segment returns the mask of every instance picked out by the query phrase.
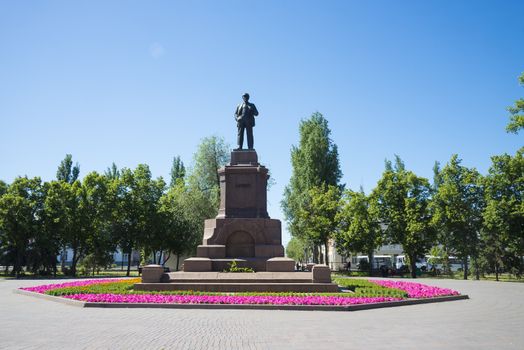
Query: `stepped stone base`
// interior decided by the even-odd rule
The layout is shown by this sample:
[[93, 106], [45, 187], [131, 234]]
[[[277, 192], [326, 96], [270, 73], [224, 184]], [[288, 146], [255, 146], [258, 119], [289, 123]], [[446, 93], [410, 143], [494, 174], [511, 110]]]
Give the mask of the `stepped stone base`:
[[161, 283], [142, 282], [134, 285], [135, 290], [150, 291], [187, 290], [214, 292], [338, 292], [339, 288], [336, 284], [329, 282], [317, 282], [313, 272], [268, 272], [246, 273], [201, 272], [200, 272], [180, 272], [166, 273], [162, 275]]

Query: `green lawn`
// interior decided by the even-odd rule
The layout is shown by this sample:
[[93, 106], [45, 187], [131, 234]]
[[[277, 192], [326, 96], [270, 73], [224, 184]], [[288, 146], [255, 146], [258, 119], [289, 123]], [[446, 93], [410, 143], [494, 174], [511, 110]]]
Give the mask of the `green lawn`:
[[[81, 274], [79, 270], [75, 278], [87, 278], [122, 277], [126, 277], [126, 270], [113, 270], [104, 270], [99, 273], [91, 274]], [[56, 278], [52, 275], [39, 275], [28, 272], [23, 272], [25, 273], [19, 277], [22, 279], [26, 278], [29, 279], [57, 279], [72, 278], [72, 276], [65, 276], [62, 272], [58, 271]], [[130, 270], [130, 277], [138, 277], [139, 275], [137, 270]], [[6, 276], [2, 271], [0, 274], [0, 278], [14, 278], [13, 276], [9, 275]]]
[[[418, 278], [443, 279], [455, 279], [459, 280], [463, 279], [463, 272], [455, 272], [451, 274], [442, 274], [437, 276], [430, 274], [426, 273], [422, 273]], [[333, 277], [367, 277], [369, 273], [365, 272], [359, 271], [344, 272], [336, 272]], [[499, 274], [499, 282], [517, 282], [524, 283], [524, 277], [519, 278], [514, 275], [506, 274]], [[485, 274], [480, 276], [480, 280], [496, 281], [495, 274]], [[402, 276], [394, 275], [396, 276], [387, 276], [391, 278], [396, 278], [411, 279], [409, 273]], [[474, 275], [470, 274], [468, 277], [469, 281], [475, 279]]]

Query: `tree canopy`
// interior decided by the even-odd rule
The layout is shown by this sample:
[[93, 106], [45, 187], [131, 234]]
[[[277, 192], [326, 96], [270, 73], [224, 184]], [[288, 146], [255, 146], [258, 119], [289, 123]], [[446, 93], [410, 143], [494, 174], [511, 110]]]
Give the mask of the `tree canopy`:
[[[515, 101], [514, 105], [507, 108], [507, 109], [510, 114], [510, 121], [506, 128], [507, 132], [518, 133], [524, 126], [524, 99], [521, 98]], [[521, 86], [524, 86], [524, 72], [519, 77], [519, 82]]]

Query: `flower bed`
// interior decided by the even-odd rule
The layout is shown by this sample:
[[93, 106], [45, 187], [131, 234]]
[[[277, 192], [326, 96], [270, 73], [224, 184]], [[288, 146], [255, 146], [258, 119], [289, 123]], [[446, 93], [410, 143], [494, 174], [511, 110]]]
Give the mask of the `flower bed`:
[[[70, 282], [55, 284], [44, 285], [32, 287], [20, 288], [20, 289], [43, 294], [50, 294], [49, 291], [58, 290], [56, 289], [72, 288], [85, 287], [95, 285], [100, 285], [118, 283], [128, 283], [131, 281], [128, 279], [96, 279], [94, 280], [86, 280]], [[132, 281], [133, 283], [139, 280], [137, 279]]]
[[383, 280], [335, 279], [337, 283], [352, 292], [336, 293], [261, 293], [257, 292], [235, 293], [228, 293], [189, 291], [164, 291], [154, 292], [133, 290], [133, 285], [141, 280], [137, 279], [100, 279], [98, 280], [88, 280], [21, 288], [27, 291], [57, 296], [78, 301], [102, 303], [129, 303], [178, 304], [204, 304], [261, 305], [320, 305], [343, 306], [397, 301], [409, 298], [431, 298], [441, 296], [456, 295], [460, 294], [452, 290], [424, 285], [419, 283], [398, 281]]
[[374, 283], [383, 287], [389, 288], [393, 288], [405, 291], [409, 298], [432, 298], [442, 296], [460, 295], [457, 291], [449, 289], [425, 285], [420, 283], [399, 281], [383, 280], [370, 280], [370, 282]]
[[365, 304], [401, 300], [400, 298], [382, 297], [373, 297], [369, 298], [355, 297], [315, 296], [271, 296], [255, 295], [251, 296], [233, 295], [176, 295], [154, 294], [77, 294], [64, 296], [70, 299], [91, 302], [116, 303], [151, 303], [160, 304], [164, 303], [185, 304], [231, 304], [235, 305], [244, 304], [294, 305], [328, 305], [339, 306], [361, 304]]

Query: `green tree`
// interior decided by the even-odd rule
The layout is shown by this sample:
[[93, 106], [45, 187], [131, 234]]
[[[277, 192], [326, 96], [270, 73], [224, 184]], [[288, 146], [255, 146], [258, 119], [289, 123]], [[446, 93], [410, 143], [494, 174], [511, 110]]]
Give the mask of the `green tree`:
[[47, 195], [44, 203], [47, 226], [47, 228], [59, 236], [63, 247], [69, 247], [73, 252], [71, 267], [71, 275], [76, 276], [76, 268], [79, 261], [88, 251], [89, 247], [88, 240], [91, 233], [90, 229], [92, 217], [87, 216], [87, 211], [84, 190], [80, 181], [77, 180], [71, 184], [64, 181], [54, 181], [49, 183], [47, 191]]
[[185, 177], [185, 173], [186, 173], [184, 164], [181, 159], [180, 156], [174, 156], [173, 161], [170, 173], [171, 179], [170, 183], [170, 187], [174, 187], [177, 183], [179, 180], [183, 180]]
[[[507, 132], [518, 133], [520, 129], [524, 128], [524, 99], [521, 98], [515, 101], [514, 105], [507, 108], [510, 114], [510, 121], [506, 128]], [[524, 72], [518, 77], [520, 85], [524, 86]]]
[[206, 194], [210, 201], [213, 201], [218, 208], [220, 188], [218, 169], [226, 165], [230, 160], [230, 147], [225, 142], [223, 138], [216, 136], [212, 136], [203, 139], [199, 145], [193, 159], [193, 166], [191, 170], [189, 182], [193, 185], [197, 186], [202, 192]]
[[193, 251], [198, 242], [201, 237], [200, 224], [196, 225], [189, 212], [196, 207], [188, 207], [189, 203], [185, 197], [186, 193], [185, 186], [183, 182], [178, 181], [176, 185], [172, 187], [160, 198], [159, 215], [162, 225], [162, 235], [160, 240], [158, 240], [158, 250], [164, 252], [165, 259], [160, 263], [164, 265], [171, 256], [172, 253], [176, 255], [176, 270], [179, 270], [180, 256], [188, 252]]
[[520, 148], [514, 157], [506, 154], [492, 157], [492, 164], [484, 181], [485, 191], [486, 208], [483, 214], [484, 222], [483, 231], [481, 235], [483, 250], [483, 257], [489, 268], [496, 273], [497, 280], [500, 271], [505, 270], [521, 276], [523, 271], [522, 257], [524, 253], [524, 205], [523, 201], [524, 191], [524, 148]]
[[468, 271], [468, 257], [472, 258], [474, 265], [478, 266], [477, 262], [479, 253], [479, 236], [482, 225], [482, 214], [484, 207], [484, 198], [483, 187], [481, 183], [481, 175], [474, 169], [470, 169], [461, 165], [461, 161], [456, 153], [439, 173], [441, 181], [436, 192], [433, 196], [431, 206], [433, 215], [432, 222], [438, 229], [439, 240], [448, 254], [451, 252], [456, 255], [463, 261], [464, 269], [464, 279], [467, 279]]
[[161, 260], [162, 250], [157, 250], [158, 245], [156, 243], [162, 240], [165, 236], [161, 221], [158, 216], [159, 208], [159, 202], [164, 192], [166, 185], [162, 178], [153, 179], [148, 166], [140, 164], [135, 170], [134, 173], [135, 186], [133, 189], [133, 195], [140, 216], [139, 225], [139, 242], [148, 254], [153, 254], [153, 263], [159, 263], [156, 259]]
[[60, 235], [54, 232], [52, 222], [48, 220], [45, 206], [45, 202], [50, 183], [45, 182], [42, 186], [42, 191], [40, 199], [37, 204], [40, 206], [38, 221], [38, 228], [35, 232], [35, 236], [31, 238], [29, 248], [26, 254], [26, 262], [28, 270], [41, 275], [48, 275], [52, 273], [56, 276], [57, 270], [56, 266], [57, 262], [57, 257], [62, 246]]
[[112, 209], [111, 230], [118, 245], [128, 257], [127, 273], [129, 277], [132, 258], [133, 249], [143, 248], [147, 255], [153, 254], [156, 260], [157, 255], [155, 249], [158, 238], [161, 234], [162, 225], [158, 218], [159, 200], [165, 190], [165, 183], [162, 178], [153, 179], [149, 167], [140, 163], [134, 171], [126, 168], [120, 170], [120, 178], [112, 180], [109, 189], [113, 201]]
[[324, 246], [323, 263], [329, 266], [328, 255], [328, 240], [333, 237], [338, 226], [336, 219], [340, 206], [340, 190], [337, 186], [328, 185], [326, 186], [312, 187], [308, 192], [306, 201], [301, 208], [298, 217], [304, 224], [305, 231], [303, 233], [307, 240], [318, 246]]
[[412, 278], [416, 278], [416, 259], [424, 255], [434, 243], [434, 232], [431, 222], [429, 207], [431, 188], [428, 180], [406, 170], [404, 163], [397, 155], [394, 168], [391, 163], [387, 160], [384, 172], [372, 194], [374, 199], [373, 203], [374, 209], [378, 214], [380, 222], [385, 228], [385, 238], [388, 243], [401, 244], [409, 260]]
[[77, 180], [80, 172], [80, 167], [77, 162], [73, 167], [72, 154], [67, 154], [60, 164], [57, 170], [56, 176], [58, 181], [63, 181], [67, 182], [71, 184]]
[[180, 208], [189, 227], [183, 237], [185, 243], [179, 252], [175, 251], [177, 262], [176, 266], [178, 270], [180, 256], [185, 253], [190, 254], [194, 253], [198, 244], [202, 243], [204, 228], [204, 220], [217, 216], [217, 205], [215, 201], [210, 199], [207, 192], [200, 189], [198, 185], [190, 180], [187, 184], [180, 182], [176, 186], [169, 189], [167, 200], [172, 203], [174, 208]]
[[90, 267], [93, 273], [101, 268], [105, 268], [113, 262], [113, 253], [116, 249], [116, 239], [112, 233], [110, 224], [111, 212], [113, 208], [111, 194], [109, 190], [110, 181], [107, 177], [96, 172], [91, 172], [83, 179], [82, 186], [82, 191], [83, 195], [82, 200], [83, 217], [87, 219], [85, 227], [88, 247], [88, 254], [83, 259], [86, 264]]
[[293, 259], [299, 263], [303, 263], [307, 261], [307, 252], [308, 248], [307, 243], [303, 240], [297, 237], [291, 237], [291, 238], [286, 247], [286, 256]]
[[[374, 251], [382, 245], [383, 239], [378, 216], [371, 204], [372, 199], [365, 195], [362, 189], [358, 192], [346, 190], [342, 199], [342, 205], [336, 221], [340, 222], [336, 237], [337, 246], [340, 253], [354, 253], [363, 252], [367, 254], [369, 262], [373, 261]], [[372, 275], [372, 264], [370, 262], [369, 266], [369, 274]]]
[[[339, 163], [337, 146], [330, 137], [331, 132], [328, 126], [328, 121], [318, 112], [307, 119], [301, 121], [299, 127], [300, 138], [298, 146], [292, 146], [291, 152], [292, 174], [289, 184], [286, 186], [281, 204], [288, 227], [292, 236], [305, 238], [304, 233], [307, 229], [306, 224], [299, 215], [308, 200], [308, 193], [311, 188], [329, 185], [341, 187], [339, 183], [342, 174]], [[318, 253], [314, 253], [314, 261], [318, 264]], [[318, 245], [313, 251], [318, 252]]]
[[30, 179], [26, 177], [17, 177], [0, 198], [0, 231], [4, 236], [3, 240], [13, 254], [14, 261], [13, 274], [18, 278], [22, 270], [22, 266], [25, 264], [27, 251], [31, 240], [38, 234], [37, 232], [40, 228], [40, 222], [42, 207], [42, 186], [40, 178], [36, 178]]
[[120, 171], [115, 163], [113, 162], [110, 168], [109, 166], [104, 173], [104, 175], [107, 179], [112, 180], [120, 178]]
[[8, 188], [8, 184], [1, 180], [0, 181], [0, 196], [1, 196], [6, 193]]

